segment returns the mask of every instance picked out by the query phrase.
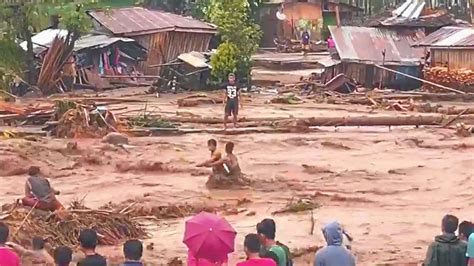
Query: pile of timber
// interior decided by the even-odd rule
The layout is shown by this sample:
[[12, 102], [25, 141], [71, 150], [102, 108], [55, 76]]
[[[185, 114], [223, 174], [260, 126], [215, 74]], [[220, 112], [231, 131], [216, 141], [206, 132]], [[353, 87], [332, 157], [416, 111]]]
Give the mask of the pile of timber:
[[[434, 67], [430, 68], [425, 68], [423, 71], [425, 79], [435, 83], [441, 84], [448, 87], [455, 88], [461, 91], [474, 93], [474, 70], [462, 69], [451, 70], [445, 67]], [[436, 87], [429, 84], [424, 84], [424, 90], [431, 92], [445, 92], [441, 89]]]
[[[42, 67], [38, 79], [37, 85], [43, 93], [44, 95], [51, 94], [57, 92], [64, 92], [63, 87], [66, 87], [62, 81], [61, 77], [64, 67], [71, 56], [73, 51], [73, 41], [71, 44], [70, 35], [66, 38], [56, 37], [53, 41], [50, 48], [46, 54], [42, 64]], [[73, 89], [71, 88], [64, 88], [67, 89]]]

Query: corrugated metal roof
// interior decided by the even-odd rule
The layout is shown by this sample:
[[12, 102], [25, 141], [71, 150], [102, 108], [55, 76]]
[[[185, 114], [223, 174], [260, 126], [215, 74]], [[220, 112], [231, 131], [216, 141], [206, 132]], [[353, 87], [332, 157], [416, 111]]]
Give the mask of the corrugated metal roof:
[[106, 47], [120, 41], [125, 42], [135, 42], [135, 40], [129, 38], [109, 37], [111, 36], [101, 35], [86, 35], [81, 38], [77, 41], [76, 42], [74, 48], [75, 51], [79, 51], [85, 49], [96, 49]]
[[[120, 41], [125, 42], [134, 42], [138, 45], [135, 40], [128, 38], [113, 37], [105, 35], [86, 35], [77, 40], [74, 47], [74, 51], [79, 51], [85, 49], [96, 49], [106, 47]], [[49, 47], [50, 47], [53, 41], [56, 36], [63, 37], [63, 38], [67, 36], [68, 31], [59, 29], [49, 29], [42, 31], [32, 37], [33, 45], [33, 50], [36, 55], [44, 51]], [[25, 51], [27, 50], [26, 41], [23, 41], [20, 45]]]
[[[424, 50], [421, 48], [415, 48], [411, 46], [426, 36], [422, 30], [414, 30], [396, 31], [376, 28], [344, 26], [342, 27], [328, 26], [336, 45], [337, 50], [342, 62], [359, 62], [371, 64], [381, 64], [384, 62], [389, 65], [402, 65], [406, 66], [413, 65], [419, 65], [424, 55]], [[383, 59], [383, 53], [385, 50], [385, 62]]]
[[454, 47], [452, 48], [460, 47], [464, 48], [467, 47], [474, 48], [474, 27], [444, 27], [434, 32], [418, 42], [416, 46], [442, 47]]
[[408, 0], [405, 2], [399, 7], [392, 12], [394, 16], [401, 17], [409, 19], [418, 19], [420, 16], [422, 12], [425, 5], [425, 1], [423, 0]]
[[387, 26], [393, 26], [422, 27], [440, 27], [450, 25], [454, 25], [456, 22], [453, 15], [449, 14], [448, 10], [440, 9], [433, 13], [432, 12], [433, 10], [424, 14], [425, 4], [425, 0], [408, 0], [399, 7], [392, 12], [392, 16], [380, 21], [380, 24]]
[[157, 10], [152, 10], [139, 7], [129, 7], [127, 8], [121, 8], [104, 11], [90, 11], [89, 14], [102, 25], [113, 33], [127, 36], [134, 36], [166, 31], [196, 32], [203, 33], [216, 33], [216, 27], [207, 23], [195, 19]]
[[199, 52], [193, 51], [194, 52], [180, 54], [177, 58], [181, 60], [196, 68], [212, 68], [212, 66], [207, 62], [209, 61], [205, 56], [204, 54]]
[[[33, 52], [36, 54], [40, 53], [45, 50], [46, 50], [46, 47], [49, 47], [56, 36], [62, 37], [66, 37], [68, 32], [67, 30], [55, 29], [47, 29], [40, 32], [33, 36], [32, 35], [33, 48]], [[26, 51], [27, 49], [27, 42], [23, 41], [20, 45], [22, 49]]]

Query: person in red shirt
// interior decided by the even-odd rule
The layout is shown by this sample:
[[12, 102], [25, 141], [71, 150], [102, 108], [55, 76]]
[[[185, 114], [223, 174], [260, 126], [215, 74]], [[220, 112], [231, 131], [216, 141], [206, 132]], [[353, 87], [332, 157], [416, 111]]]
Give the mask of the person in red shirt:
[[245, 238], [244, 243], [244, 247], [247, 258], [247, 260], [243, 262], [238, 263], [237, 266], [276, 266], [276, 262], [274, 260], [267, 258], [262, 258], [259, 256], [259, 252], [261, 248], [260, 242], [257, 234], [248, 234]]
[[8, 226], [4, 223], [0, 221], [0, 265], [3, 266], [20, 266], [20, 260], [18, 255], [9, 248], [6, 244], [7, 241], [9, 236], [9, 230]]

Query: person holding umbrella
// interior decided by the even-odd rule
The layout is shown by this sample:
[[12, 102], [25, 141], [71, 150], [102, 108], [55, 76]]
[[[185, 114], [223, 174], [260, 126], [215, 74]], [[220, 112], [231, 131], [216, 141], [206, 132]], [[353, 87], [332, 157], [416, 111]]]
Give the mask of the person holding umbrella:
[[223, 218], [213, 214], [205, 212], [200, 213], [186, 222], [183, 242], [184, 242], [188, 248], [188, 266], [204, 266], [213, 265], [226, 266], [228, 255], [234, 251], [236, 232], [228, 222]]

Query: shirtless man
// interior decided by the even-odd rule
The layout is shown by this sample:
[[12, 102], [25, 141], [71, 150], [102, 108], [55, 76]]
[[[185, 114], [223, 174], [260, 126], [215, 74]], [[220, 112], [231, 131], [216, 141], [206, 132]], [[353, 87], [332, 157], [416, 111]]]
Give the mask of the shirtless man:
[[233, 154], [234, 144], [235, 143], [229, 142], [225, 145], [226, 156], [217, 161], [209, 164], [210, 167], [215, 167], [220, 166], [224, 168], [224, 171], [222, 175], [215, 175], [213, 180], [207, 181], [213, 181], [219, 184], [223, 184], [227, 183], [231, 185], [234, 184], [238, 184], [242, 185], [250, 182], [243, 177], [238, 161], [237, 157]]
[[[214, 139], [209, 139], [207, 143], [209, 151], [211, 152], [211, 158], [195, 166], [200, 167], [211, 167], [211, 164], [220, 160], [222, 156], [221, 152], [217, 150], [217, 141]], [[225, 171], [221, 164], [216, 166], [212, 167], [212, 170], [213, 174], [221, 174]]]

